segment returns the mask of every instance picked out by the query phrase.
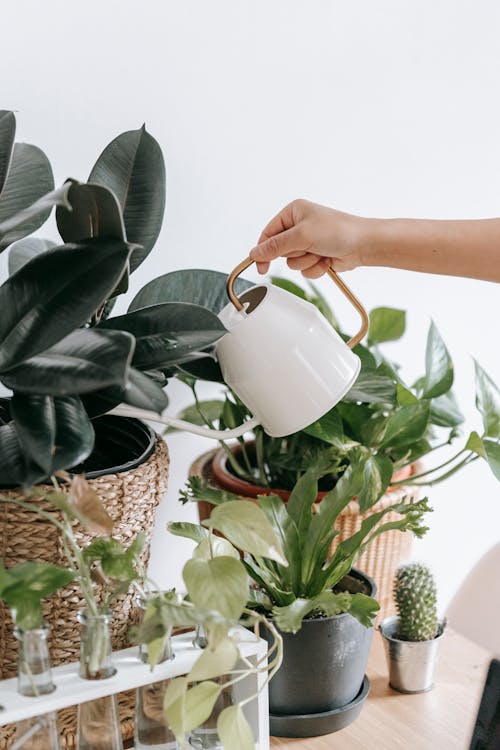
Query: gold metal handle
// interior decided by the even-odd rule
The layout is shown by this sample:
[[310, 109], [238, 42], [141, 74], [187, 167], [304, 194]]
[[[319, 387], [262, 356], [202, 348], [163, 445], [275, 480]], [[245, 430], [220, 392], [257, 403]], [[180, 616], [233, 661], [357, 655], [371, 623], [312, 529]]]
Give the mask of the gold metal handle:
[[[361, 303], [345, 283], [338, 275], [333, 268], [329, 267], [326, 272], [358, 312], [361, 318], [361, 327], [357, 334], [347, 341], [347, 346], [351, 349], [355, 347], [364, 337], [368, 331], [369, 321], [368, 315], [365, 309]], [[228, 277], [226, 284], [226, 288], [228, 296], [232, 303], [238, 311], [243, 311], [244, 307], [234, 290], [234, 283], [237, 277], [244, 271], [254, 262], [252, 258], [248, 257], [237, 265]]]

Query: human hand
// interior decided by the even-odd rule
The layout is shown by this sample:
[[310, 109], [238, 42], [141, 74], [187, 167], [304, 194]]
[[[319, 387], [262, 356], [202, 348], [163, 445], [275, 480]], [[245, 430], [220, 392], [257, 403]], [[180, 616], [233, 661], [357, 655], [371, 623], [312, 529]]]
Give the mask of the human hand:
[[256, 263], [260, 274], [267, 273], [271, 260], [282, 256], [287, 258], [287, 264], [291, 269], [301, 271], [304, 276], [311, 279], [317, 278], [324, 274], [330, 265], [337, 271], [351, 270], [362, 264], [361, 252], [362, 238], [362, 231], [365, 219], [310, 202], [306, 200], [298, 199], [289, 204], [267, 224], [260, 237], [257, 246], [252, 249], [250, 256]]

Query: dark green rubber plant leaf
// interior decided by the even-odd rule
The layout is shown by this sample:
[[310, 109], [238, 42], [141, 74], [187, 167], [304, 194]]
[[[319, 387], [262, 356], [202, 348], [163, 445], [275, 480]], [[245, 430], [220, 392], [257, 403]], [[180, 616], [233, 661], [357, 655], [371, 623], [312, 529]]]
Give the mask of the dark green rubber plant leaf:
[[181, 303], [165, 303], [143, 308], [122, 316], [111, 318], [101, 324], [98, 328], [127, 331], [134, 335], [136, 344], [132, 365], [139, 369], [162, 368], [194, 358], [199, 357], [199, 352], [212, 344], [227, 332], [220, 320], [211, 311], [197, 305]]
[[34, 463], [47, 475], [51, 470], [55, 446], [56, 426], [56, 413], [53, 399], [47, 395], [14, 393], [11, 404], [11, 411], [17, 434], [26, 458]]
[[131, 250], [130, 246], [120, 240], [92, 239], [84, 242], [60, 246], [37, 256], [6, 281], [0, 288], [0, 372], [4, 372], [50, 347], [87, 321], [115, 286], [122, 275]]
[[[11, 485], [21, 485], [25, 481], [26, 471], [24, 455], [13, 421], [0, 426], [0, 486]], [[43, 478], [43, 473], [38, 469], [39, 478]]]
[[[66, 243], [79, 241], [95, 237], [103, 237], [127, 240], [120, 206], [116, 197], [112, 191], [100, 185], [83, 184], [73, 180], [69, 180], [70, 185], [68, 194], [71, 210], [64, 206], [59, 206], [56, 210], [57, 225], [61, 236]], [[128, 269], [126, 269], [116, 288], [112, 291], [111, 298], [128, 290]]]
[[10, 245], [8, 257], [8, 267], [9, 275], [13, 275], [28, 262], [38, 255], [56, 246], [56, 243], [50, 240], [33, 237], [26, 237]]
[[24, 393], [45, 394], [56, 396], [64, 396], [82, 394], [117, 384], [122, 385], [126, 382], [127, 371], [134, 345], [133, 337], [124, 332], [89, 329], [77, 329], [52, 347], [40, 353], [2, 375], [2, 382], [10, 389]]
[[[203, 269], [191, 269], [171, 272], [152, 280], [141, 289], [129, 306], [129, 312], [158, 303], [175, 302], [189, 303], [202, 306], [217, 314], [228, 304], [229, 300], [226, 290], [227, 274], [216, 271]], [[237, 294], [241, 294], [255, 284], [238, 277], [233, 288]]]
[[55, 449], [52, 462], [51, 473], [59, 469], [71, 469], [85, 460], [91, 454], [94, 444], [94, 429], [80, 398], [75, 396], [54, 398], [56, 417], [56, 428]]
[[5, 184], [11, 161], [16, 129], [16, 122], [14, 113], [10, 111], [0, 110], [0, 195]]
[[[41, 226], [49, 216], [53, 203], [49, 200], [40, 205], [38, 210], [25, 215], [21, 213], [55, 188], [51, 165], [42, 150], [32, 144], [15, 144], [7, 178], [0, 196], [0, 253], [13, 242], [33, 232]], [[8, 221], [17, 215], [22, 220], [16, 220], [14, 227]]]
[[10, 407], [11, 405], [11, 397], [0, 397], [0, 425], [9, 423], [8, 422], [12, 420]]
[[88, 414], [92, 417], [104, 414], [120, 404], [125, 403], [134, 407], [160, 413], [168, 406], [168, 397], [159, 385], [147, 375], [130, 366], [127, 371], [127, 382], [125, 387], [114, 386], [88, 394], [83, 397], [84, 404]]
[[144, 126], [139, 129], [122, 133], [109, 144], [100, 155], [90, 174], [88, 182], [105, 187], [112, 191], [118, 200], [122, 212], [128, 241], [143, 246], [134, 253], [130, 263], [130, 271], [135, 270], [146, 257], [154, 245], [160, 232], [164, 214], [166, 190], [165, 165], [161, 149], [158, 143], [146, 130]]
[[197, 379], [204, 380], [211, 382], [223, 383], [225, 382], [219, 365], [215, 356], [215, 355], [193, 360], [190, 362], [184, 362], [179, 369], [181, 372]]

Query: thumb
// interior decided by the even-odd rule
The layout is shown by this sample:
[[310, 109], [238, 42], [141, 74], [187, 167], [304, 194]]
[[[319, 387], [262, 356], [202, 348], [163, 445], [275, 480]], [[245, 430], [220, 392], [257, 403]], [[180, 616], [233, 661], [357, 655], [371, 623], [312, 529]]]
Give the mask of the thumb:
[[261, 242], [250, 251], [250, 258], [257, 262], [268, 262], [281, 256], [285, 256], [290, 253], [302, 250], [299, 234], [296, 228], [296, 226], [268, 238]]

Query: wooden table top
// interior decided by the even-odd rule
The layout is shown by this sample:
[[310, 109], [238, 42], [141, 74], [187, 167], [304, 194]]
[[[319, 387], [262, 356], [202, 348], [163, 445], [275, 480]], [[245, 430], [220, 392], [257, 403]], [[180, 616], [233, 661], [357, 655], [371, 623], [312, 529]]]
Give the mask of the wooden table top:
[[308, 739], [271, 738], [271, 748], [278, 750], [468, 750], [471, 736], [491, 654], [448, 628], [442, 641], [434, 688], [430, 692], [411, 695], [400, 694], [388, 687], [388, 675], [381, 634], [375, 631], [367, 672], [371, 682], [371, 690], [358, 718], [351, 725], [336, 733]]

